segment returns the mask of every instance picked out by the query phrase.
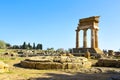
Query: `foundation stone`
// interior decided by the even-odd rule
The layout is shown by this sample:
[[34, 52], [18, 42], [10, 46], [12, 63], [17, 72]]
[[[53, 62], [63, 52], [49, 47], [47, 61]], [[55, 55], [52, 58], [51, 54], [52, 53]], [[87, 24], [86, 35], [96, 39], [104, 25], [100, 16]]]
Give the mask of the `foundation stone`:
[[20, 63], [22, 67], [30, 68], [39, 69], [75, 69], [86, 68], [90, 68], [91, 66], [91, 62], [89, 62], [87, 58], [83, 57], [76, 57], [62, 56], [43, 56], [41, 57], [33, 57], [26, 59]]

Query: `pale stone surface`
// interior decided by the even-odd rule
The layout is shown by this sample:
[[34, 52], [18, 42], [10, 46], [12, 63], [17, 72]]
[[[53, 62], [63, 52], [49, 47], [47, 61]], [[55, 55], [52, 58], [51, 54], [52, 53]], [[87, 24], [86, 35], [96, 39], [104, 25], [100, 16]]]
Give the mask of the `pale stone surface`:
[[83, 33], [83, 40], [84, 38], [83, 43], [83, 48], [88, 48], [87, 45], [87, 30], [90, 29], [91, 31], [91, 49], [90, 47], [91, 51], [102, 54], [103, 52], [99, 49], [98, 44], [98, 33], [99, 27], [98, 26], [99, 20], [99, 16], [91, 16], [93, 17], [84, 18], [79, 20], [79, 22], [76, 32], [76, 49], [79, 49], [80, 45], [79, 44], [79, 31], [82, 30], [83, 30], [84, 35]]
[[[41, 69], [75, 69], [86, 68], [90, 68], [91, 66], [91, 62], [89, 62], [87, 58], [83, 57], [76, 57], [62, 56], [50, 56], [52, 57], [48, 56], [50, 57], [44, 57], [44, 59], [42, 60], [43, 57], [35, 57], [27, 59], [23, 61], [20, 62], [21, 66], [30, 68]], [[50, 60], [52, 61], [49, 61]]]
[[0, 62], [0, 73], [6, 72], [10, 71], [8, 70], [9, 66], [8, 65], [1, 61]]
[[90, 57], [90, 53], [91, 52], [87, 51], [84, 56], [89, 59]]

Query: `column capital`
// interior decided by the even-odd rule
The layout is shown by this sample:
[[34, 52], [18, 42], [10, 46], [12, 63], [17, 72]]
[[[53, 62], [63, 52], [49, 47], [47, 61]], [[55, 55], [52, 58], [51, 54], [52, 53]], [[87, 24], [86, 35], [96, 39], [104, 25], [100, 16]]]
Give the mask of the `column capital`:
[[99, 31], [99, 29], [94, 29], [97, 31]]
[[88, 30], [90, 28], [84, 28], [86, 29], [82, 29], [84, 30]]
[[87, 31], [89, 29], [83, 29], [83, 31]]
[[78, 32], [81, 30], [77, 29], [74, 31]]

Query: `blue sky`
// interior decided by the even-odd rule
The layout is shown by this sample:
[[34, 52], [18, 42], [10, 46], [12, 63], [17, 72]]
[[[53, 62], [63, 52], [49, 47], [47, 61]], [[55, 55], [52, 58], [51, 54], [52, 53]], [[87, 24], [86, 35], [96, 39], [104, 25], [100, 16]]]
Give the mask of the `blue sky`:
[[[22, 44], [24, 41], [29, 42], [32, 44], [33, 42], [38, 43], [42, 43], [44, 49], [52, 47], [56, 48], [54, 49], [62, 48], [66, 49], [75, 47], [75, 30], [77, 26], [79, 19], [92, 16], [101, 16], [100, 19], [99, 28], [100, 26], [99, 35], [99, 47], [102, 49], [109, 49], [118, 50], [120, 47], [119, 37], [120, 33], [120, 0], [0, 0], [0, 40], [3, 40], [13, 45], [16, 44]], [[88, 36], [90, 32], [88, 30]], [[90, 42], [90, 41], [91, 40], [87, 41]]]

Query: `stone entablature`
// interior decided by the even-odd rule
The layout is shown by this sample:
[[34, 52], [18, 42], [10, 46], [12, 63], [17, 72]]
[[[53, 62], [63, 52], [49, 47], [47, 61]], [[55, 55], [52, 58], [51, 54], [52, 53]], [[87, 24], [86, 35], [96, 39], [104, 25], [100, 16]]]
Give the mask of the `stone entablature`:
[[89, 28], [93, 29], [92, 28], [96, 29], [100, 29], [98, 27], [99, 20], [99, 16], [92, 16], [94, 17], [84, 18], [79, 20], [79, 23], [77, 28], [78, 30], [87, 29], [91, 29]]

